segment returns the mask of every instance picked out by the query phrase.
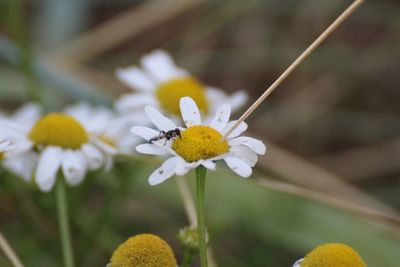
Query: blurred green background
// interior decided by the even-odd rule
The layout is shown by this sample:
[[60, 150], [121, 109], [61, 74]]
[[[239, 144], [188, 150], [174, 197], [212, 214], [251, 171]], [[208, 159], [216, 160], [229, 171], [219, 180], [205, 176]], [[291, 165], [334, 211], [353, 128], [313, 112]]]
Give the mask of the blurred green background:
[[[371, 267], [398, 267], [400, 244], [400, 89], [400, 33], [399, 0], [369, 0], [354, 14], [284, 82], [248, 120], [250, 131], [270, 146], [270, 151], [261, 159], [251, 179], [241, 179], [224, 168], [208, 175], [206, 197], [208, 226], [216, 261], [220, 267], [268, 266], [287, 267], [318, 244], [328, 242], [344, 242], [354, 247]], [[40, 0], [0, 0], [0, 104], [3, 111], [12, 111], [25, 102], [38, 100], [48, 111], [81, 100], [108, 105], [122, 93], [130, 91], [114, 78], [115, 68], [136, 64], [141, 55], [158, 48], [169, 50], [179, 65], [186, 68], [203, 81], [231, 92], [245, 88], [253, 101], [352, 1], [282, 0], [223, 0], [213, 1], [191, 0], [162, 0], [144, 1], [122, 0]], [[148, 186], [147, 177], [157, 164], [139, 158], [129, 159], [119, 158], [113, 171], [92, 173], [78, 188], [68, 188], [73, 238], [78, 266], [105, 266], [117, 245], [133, 234], [144, 232], [156, 233], [171, 243], [179, 260], [181, 253], [176, 237], [178, 230], [188, 224], [175, 182], [171, 180], [155, 187]], [[0, 229], [10, 242], [26, 266], [60, 266], [61, 260], [54, 193], [44, 194], [2, 170], [0, 176]], [[0, 253], [0, 266], [11, 266]], [[193, 176], [186, 178], [192, 184]]]

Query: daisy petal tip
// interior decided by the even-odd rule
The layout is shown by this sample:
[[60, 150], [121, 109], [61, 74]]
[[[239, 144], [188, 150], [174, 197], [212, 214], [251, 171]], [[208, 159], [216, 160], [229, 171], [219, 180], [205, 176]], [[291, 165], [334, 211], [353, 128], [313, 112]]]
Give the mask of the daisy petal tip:
[[180, 100], [180, 107], [182, 118], [187, 127], [191, 127], [192, 126], [201, 124], [201, 119], [200, 112], [196, 103], [192, 98], [188, 97], [182, 97]]
[[148, 182], [150, 186], [155, 186], [161, 183], [160, 181], [156, 181], [152, 179], [149, 178]]
[[175, 123], [168, 118], [163, 115], [159, 110], [149, 105], [145, 107], [145, 112], [150, 120], [157, 128], [161, 130], [168, 131], [172, 129], [176, 128], [176, 127]]
[[227, 164], [235, 173], [244, 178], [247, 178], [251, 176], [252, 172], [252, 168], [242, 160], [238, 158], [230, 157], [228, 157], [224, 159]]
[[262, 152], [258, 154], [261, 155], [265, 155], [267, 152], [267, 147], [264, 143], [262, 148], [259, 149], [263, 151], [259, 151]]

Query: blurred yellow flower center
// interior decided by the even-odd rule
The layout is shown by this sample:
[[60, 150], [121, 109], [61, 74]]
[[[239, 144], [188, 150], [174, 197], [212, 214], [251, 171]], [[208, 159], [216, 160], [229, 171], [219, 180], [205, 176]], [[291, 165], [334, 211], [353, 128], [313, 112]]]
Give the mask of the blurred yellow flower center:
[[141, 234], [130, 238], [115, 250], [111, 258], [110, 267], [176, 267], [177, 265], [172, 249], [166, 242], [157, 236], [150, 234]]
[[29, 138], [37, 145], [52, 146], [59, 146], [65, 148], [76, 149], [80, 148], [82, 144], [86, 143], [88, 140], [88, 136], [85, 130], [77, 120], [68, 115], [60, 113], [51, 113], [38, 120], [29, 134]]
[[180, 109], [179, 102], [182, 97], [191, 97], [196, 103], [200, 111], [204, 113], [208, 113], [208, 104], [205, 93], [204, 88], [201, 84], [192, 78], [189, 77], [185, 78], [174, 79], [161, 84], [156, 91], [156, 95], [160, 103], [162, 108], [173, 114], [180, 116]]
[[183, 158], [188, 162], [193, 162], [204, 159], [203, 160], [215, 157], [223, 154], [229, 151], [229, 147], [227, 141], [222, 139], [223, 137], [220, 132], [210, 127], [198, 125], [189, 128], [181, 132], [181, 138], [177, 137], [174, 141], [172, 147], [176, 152], [179, 155]]
[[4, 154], [6, 154], [4, 152], [0, 152], [0, 160], [1, 162], [4, 158]]
[[306, 256], [301, 264], [301, 267], [365, 267], [367, 266], [361, 258], [358, 253], [348, 246], [343, 244], [324, 244], [316, 248]]

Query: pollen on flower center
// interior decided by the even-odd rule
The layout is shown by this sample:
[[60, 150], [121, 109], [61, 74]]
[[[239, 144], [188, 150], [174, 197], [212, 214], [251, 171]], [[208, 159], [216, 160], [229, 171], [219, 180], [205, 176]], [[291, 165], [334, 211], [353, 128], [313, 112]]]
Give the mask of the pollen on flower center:
[[55, 146], [59, 146], [65, 148], [76, 149], [80, 148], [82, 144], [86, 143], [88, 140], [88, 136], [85, 130], [77, 120], [70, 116], [65, 114], [59, 113], [51, 113], [38, 120], [29, 134], [29, 138], [37, 145], [42, 145], [46, 146], [50, 145]]
[[109, 266], [112, 267], [176, 267], [177, 265], [172, 249], [166, 242], [157, 236], [150, 234], [141, 234], [130, 238], [115, 250], [111, 258]]
[[348, 246], [343, 244], [325, 244], [315, 248], [311, 253], [307, 254], [300, 266], [303, 267], [363, 267], [367, 266], [361, 258], [358, 253]]
[[163, 109], [168, 111], [179, 116], [180, 112], [179, 102], [181, 98], [187, 96], [192, 98], [196, 103], [200, 111], [204, 113], [208, 113], [208, 104], [205, 93], [204, 88], [201, 84], [192, 78], [188, 77], [184, 78], [175, 79], [168, 81], [160, 85], [156, 91], [156, 95]]
[[176, 152], [179, 155], [183, 158], [188, 162], [194, 162], [203, 159], [203, 160], [215, 157], [223, 154], [229, 151], [229, 146], [226, 140], [222, 140], [223, 136], [216, 130], [210, 127], [198, 125], [199, 126], [193, 126], [184, 131], [181, 132], [181, 138], [177, 137], [173, 142], [172, 147]]

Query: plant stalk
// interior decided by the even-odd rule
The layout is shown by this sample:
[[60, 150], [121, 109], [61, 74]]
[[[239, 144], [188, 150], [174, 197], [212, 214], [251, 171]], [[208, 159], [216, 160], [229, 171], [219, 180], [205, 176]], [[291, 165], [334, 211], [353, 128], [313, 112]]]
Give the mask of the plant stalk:
[[59, 224], [60, 231], [61, 237], [61, 242], [63, 255], [64, 267], [74, 267], [74, 263], [73, 254], [69, 224], [68, 211], [64, 180], [58, 177], [56, 185], [56, 190], [57, 208]]
[[196, 178], [197, 200], [197, 216], [199, 240], [199, 250], [201, 267], [207, 267], [208, 265], [207, 261], [206, 240], [205, 214], [204, 202], [205, 188], [206, 168], [200, 166], [196, 168]]

